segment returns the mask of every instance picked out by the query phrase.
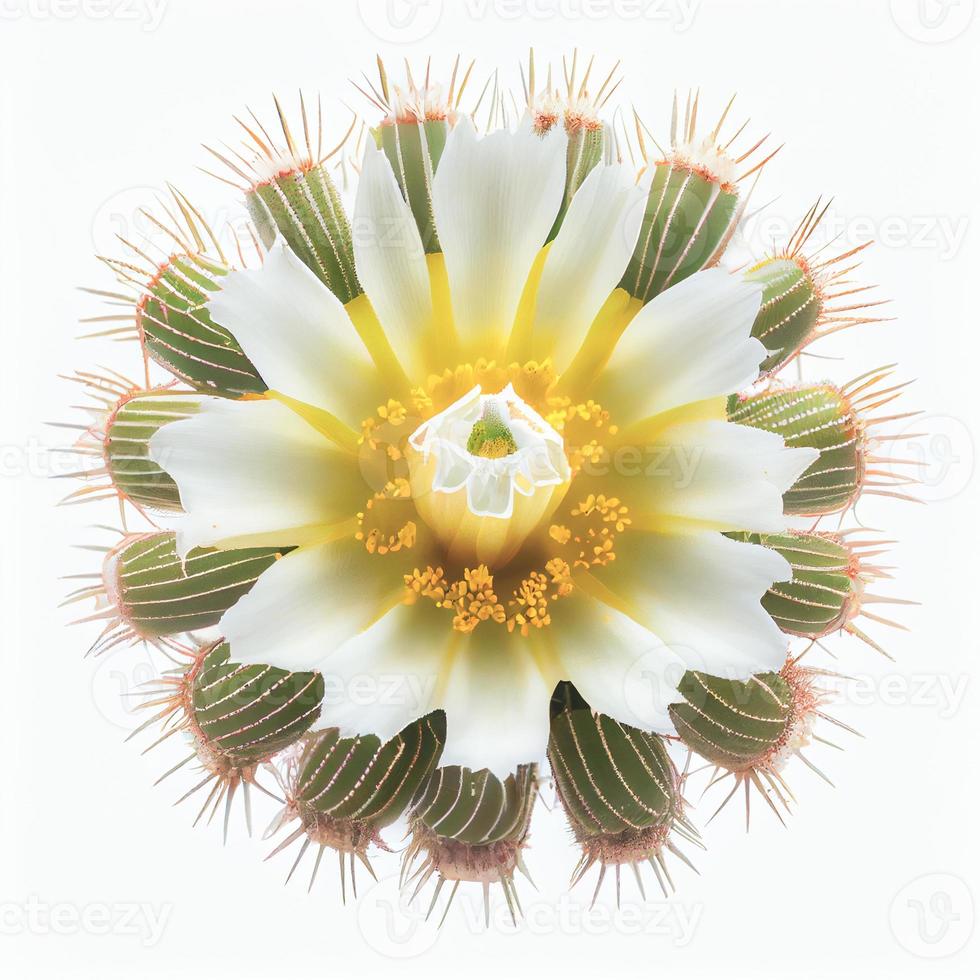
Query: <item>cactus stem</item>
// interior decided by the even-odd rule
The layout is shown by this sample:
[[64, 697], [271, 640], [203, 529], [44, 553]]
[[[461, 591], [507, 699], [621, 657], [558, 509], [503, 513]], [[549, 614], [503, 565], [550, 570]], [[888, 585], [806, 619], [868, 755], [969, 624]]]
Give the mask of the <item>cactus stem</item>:
[[[746, 808], [746, 831], [750, 828], [751, 795], [753, 787], [784, 826], [784, 814], [789, 815], [795, 799], [780, 770], [795, 756], [832, 786], [831, 780], [803, 754], [803, 749], [815, 741], [838, 749], [842, 747], [812, 733], [814, 719], [823, 719], [855, 734], [860, 734], [821, 711], [828, 692], [817, 687], [814, 679], [819, 676], [841, 676], [832, 672], [801, 666], [798, 657], [789, 659], [779, 675], [766, 675], [760, 691], [768, 692], [769, 701], [750, 702], [739, 699], [739, 685], [703, 678], [708, 699], [702, 708], [697, 708], [697, 688], [685, 693], [689, 703], [685, 706], [673, 706], [671, 711], [676, 723], [694, 740], [700, 753], [717, 756], [716, 768], [704, 791], [732, 777], [733, 785], [707, 822], [711, 823], [723, 810], [740, 789], [744, 789]], [[756, 740], [765, 746], [757, 755], [739, 755], [744, 749], [713, 744], [710, 738], [728, 738]], [[758, 722], [777, 723], [782, 718], [782, 733], [774, 739], [761, 735], [754, 737], [749, 734]], [[717, 727], [740, 725], [739, 715], [750, 721], [743, 733]], [[783, 706], [774, 715], [762, 714], [774, 707]], [[745, 685], [747, 698], [754, 689]]]
[[[127, 741], [159, 722], [164, 732], [144, 750], [145, 754], [173, 735], [182, 734], [192, 737], [195, 751], [155, 780], [157, 785], [195, 759], [206, 774], [173, 804], [179, 805], [211, 784], [211, 788], [193, 822], [195, 827], [206, 817], [209, 825], [224, 803], [223, 840], [227, 841], [231, 811], [240, 786], [247, 833], [252, 836], [251, 785], [280, 802], [284, 802], [257, 781], [256, 774], [263, 755], [271, 756], [278, 748], [277, 742], [289, 728], [301, 724], [310, 716], [300, 699], [306, 692], [302, 675], [285, 674], [280, 681], [271, 680], [265, 688], [255, 687], [269, 669], [242, 668], [228, 664], [227, 645], [218, 643], [193, 651], [172, 643], [173, 651], [190, 659], [152, 683], [160, 685], [148, 692], [149, 699], [140, 705], [140, 709], [163, 707], [129, 734]], [[226, 716], [208, 716], [208, 704], [198, 699], [197, 682], [203, 674], [207, 680], [206, 690], [218, 689], [223, 704], [246, 690], [249, 696], [237, 702], [237, 711], [261, 714], [234, 732], [223, 731]], [[265, 697], [281, 684], [294, 679], [300, 690], [281, 704], [274, 702], [266, 706]], [[285, 726], [279, 716], [274, 723], [278, 727], [269, 736], [262, 726], [286, 709], [294, 715]]]

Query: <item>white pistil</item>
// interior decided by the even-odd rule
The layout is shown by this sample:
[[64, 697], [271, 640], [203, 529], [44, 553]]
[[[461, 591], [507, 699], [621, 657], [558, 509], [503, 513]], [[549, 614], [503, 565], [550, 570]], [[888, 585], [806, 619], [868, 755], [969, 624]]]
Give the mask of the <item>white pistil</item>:
[[[485, 560], [507, 561], [523, 541], [558, 504], [571, 475], [561, 436], [509, 386], [500, 393], [485, 395], [479, 385], [448, 408], [422, 424], [409, 439], [412, 492], [420, 515], [451, 550], [458, 554]], [[479, 453], [487, 444], [479, 427], [474, 435], [474, 427], [489, 420], [513, 439], [502, 455]]]

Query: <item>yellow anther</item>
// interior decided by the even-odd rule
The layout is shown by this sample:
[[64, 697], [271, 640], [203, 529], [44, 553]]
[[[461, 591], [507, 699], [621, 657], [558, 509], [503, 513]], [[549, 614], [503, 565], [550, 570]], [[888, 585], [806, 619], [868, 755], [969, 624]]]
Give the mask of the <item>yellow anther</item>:
[[383, 489], [367, 501], [364, 511], [358, 513], [359, 528], [355, 535], [356, 539], [363, 542], [368, 553], [383, 555], [415, 546], [418, 525], [414, 522], [415, 510], [411, 502], [410, 484], [406, 479], [398, 477], [386, 483]]
[[378, 408], [377, 413], [380, 418], [394, 425], [400, 425], [405, 422], [408, 416], [408, 412], [404, 405], [394, 399], [389, 399], [387, 404]]
[[[378, 407], [376, 416], [372, 416], [362, 421], [361, 426], [360, 444], [366, 444], [372, 449], [377, 449], [382, 442], [391, 446], [394, 438], [393, 434], [386, 434], [382, 439], [380, 431], [385, 424], [400, 428], [408, 418], [408, 411], [402, 403], [390, 398], [386, 404]], [[403, 438], [400, 432], [397, 438]]]
[[567, 544], [571, 537], [571, 531], [567, 526], [561, 525], [552, 525], [549, 529], [549, 536], [558, 543], [563, 545]]
[[546, 570], [551, 577], [552, 584], [556, 586], [556, 598], [567, 596], [573, 591], [574, 586], [571, 579], [571, 568], [565, 560], [560, 558], [555, 558], [548, 561], [545, 566]]
[[524, 579], [514, 594], [514, 598], [509, 604], [513, 612], [507, 623], [508, 631], [518, 630], [523, 636], [528, 636], [531, 628], [539, 629], [550, 625], [551, 619], [548, 609], [548, 598], [547, 594], [548, 582], [547, 576], [539, 572], [532, 572], [528, 578]]
[[410, 573], [405, 575], [404, 579], [408, 592], [406, 600], [410, 605], [420, 597], [431, 599], [439, 605], [443, 602], [449, 587], [441, 567], [433, 568], [429, 566], [421, 572], [417, 567]]

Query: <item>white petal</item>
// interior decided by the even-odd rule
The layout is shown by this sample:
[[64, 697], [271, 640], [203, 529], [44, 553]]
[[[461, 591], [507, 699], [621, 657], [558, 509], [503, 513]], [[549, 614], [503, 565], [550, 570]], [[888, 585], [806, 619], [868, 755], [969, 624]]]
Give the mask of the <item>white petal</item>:
[[781, 668], [787, 654], [787, 640], [760, 604], [761, 597], [774, 582], [790, 580], [791, 567], [778, 553], [761, 546], [736, 542], [716, 532], [671, 535], [633, 531], [617, 550], [617, 560], [600, 570], [599, 579], [624, 601], [623, 610], [655, 633], [687, 662], [712, 675], [741, 679], [757, 672]]
[[323, 675], [325, 694], [320, 717], [314, 727], [318, 729], [337, 727], [346, 735], [372, 733], [386, 740], [434, 708], [440, 672], [452, 634], [443, 611], [423, 607], [401, 605], [390, 611], [371, 627], [350, 639], [323, 659], [318, 668]]
[[783, 507], [783, 495], [819, 455], [818, 450], [787, 448], [781, 436], [762, 430], [721, 421], [703, 421], [672, 426], [656, 437], [656, 446], [648, 448], [649, 457], [656, 463], [645, 467], [642, 482], [627, 479], [635, 493], [636, 506], [641, 510], [647, 524], [652, 517], [657, 524], [670, 519], [685, 521], [716, 530], [783, 531], [786, 525]]
[[280, 239], [271, 249], [260, 268], [229, 273], [222, 282], [222, 289], [207, 307], [215, 321], [230, 331], [270, 388], [295, 399], [325, 409], [357, 427], [376, 401], [371, 391], [375, 375], [372, 362], [343, 305]]
[[549, 351], [559, 371], [566, 366], [580, 345], [600, 308], [621, 279], [638, 238], [642, 220], [646, 189], [636, 184], [624, 165], [595, 166], [575, 194], [556, 238], [551, 245], [537, 293], [534, 338], [535, 350]]
[[621, 425], [697, 401], [732, 393], [754, 381], [766, 352], [762, 344], [749, 334], [760, 305], [761, 292], [758, 286], [717, 268], [700, 271], [655, 297], [632, 320], [618, 344], [600, 381], [599, 401], [617, 405], [617, 420]]
[[542, 761], [545, 757], [549, 732], [549, 702], [557, 679], [544, 679], [528, 652], [525, 641], [492, 624], [484, 624], [470, 634], [452, 662], [445, 692], [439, 700], [447, 715], [447, 741], [440, 765], [463, 765], [475, 770], [487, 768], [503, 779], [520, 764]]
[[304, 547], [287, 554], [264, 572], [249, 593], [224, 614], [218, 628], [231, 644], [233, 660], [243, 663], [266, 663], [290, 670], [313, 670], [343, 644], [375, 623], [405, 590], [398, 574], [366, 551], [362, 544], [349, 537], [341, 540]]
[[564, 193], [567, 137], [560, 126], [543, 136], [536, 135], [527, 120], [515, 131], [499, 130], [479, 139], [470, 121], [464, 117], [450, 133], [434, 179], [432, 201], [437, 232], [444, 252], [456, 328], [463, 343], [473, 349], [509, 334], [530, 269], [552, 226]]
[[281, 403], [270, 400], [231, 401], [219, 398], [204, 399], [199, 414], [164, 426], [150, 439], [150, 457], [176, 480], [185, 512], [178, 529], [178, 549], [182, 554], [196, 546], [295, 545], [323, 536], [323, 527], [348, 517], [356, 507], [357, 469], [350, 457], [337, 451], [328, 440]]
[[675, 651], [666, 645], [652, 632], [622, 613], [583, 594], [577, 594], [556, 613], [549, 628], [555, 635], [555, 648], [564, 669], [564, 679], [571, 681], [593, 709], [609, 715], [620, 722], [648, 730], [670, 733], [674, 730], [667, 709], [670, 704], [683, 700], [676, 686], [690, 665], [683, 660], [684, 650]]
[[431, 286], [424, 250], [414, 217], [400, 190], [385, 153], [368, 140], [358, 185], [354, 211], [353, 242], [357, 273], [387, 336], [402, 364], [411, 375], [419, 377], [422, 366], [417, 356], [419, 335], [430, 327], [432, 316]]

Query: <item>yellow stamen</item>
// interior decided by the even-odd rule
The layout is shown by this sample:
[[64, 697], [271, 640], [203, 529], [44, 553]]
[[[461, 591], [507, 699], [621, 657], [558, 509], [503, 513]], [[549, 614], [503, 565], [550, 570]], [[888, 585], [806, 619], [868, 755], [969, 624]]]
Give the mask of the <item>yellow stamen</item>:
[[617, 498], [599, 494], [590, 494], [566, 513], [566, 523], [552, 525], [549, 529], [549, 536], [560, 548], [558, 558], [577, 570], [585, 570], [595, 566], [603, 566], [615, 560], [616, 556], [614, 549], [616, 535], [626, 530], [632, 523], [628, 507]]
[[401, 477], [387, 483], [385, 488], [368, 501], [364, 511], [358, 514], [359, 528], [355, 535], [356, 540], [362, 541], [370, 554], [384, 555], [412, 548], [416, 542], [418, 528], [416, 522], [411, 519], [415, 514], [408, 482]]

